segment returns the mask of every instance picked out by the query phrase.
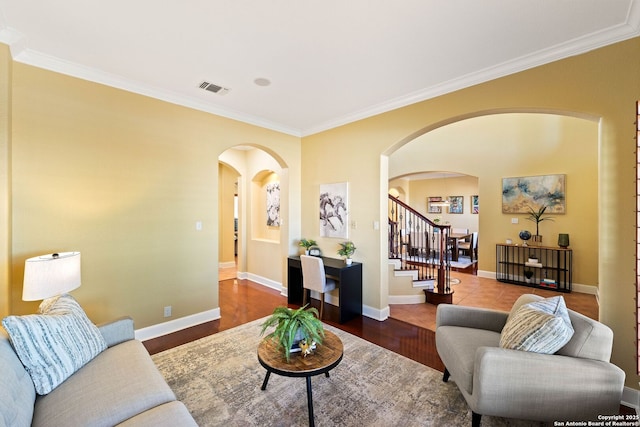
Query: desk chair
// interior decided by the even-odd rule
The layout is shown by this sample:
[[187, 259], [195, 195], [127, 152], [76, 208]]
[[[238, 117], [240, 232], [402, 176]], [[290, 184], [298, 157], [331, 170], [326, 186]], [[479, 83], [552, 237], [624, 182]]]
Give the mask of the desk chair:
[[332, 279], [327, 278], [325, 272], [322, 258], [318, 257], [304, 255], [300, 255], [302, 270], [304, 292], [303, 293], [303, 307], [307, 302], [308, 291], [312, 290], [320, 293], [320, 299], [321, 303], [320, 310], [320, 320], [323, 316], [324, 300], [325, 298], [323, 294], [336, 288], [336, 281]]

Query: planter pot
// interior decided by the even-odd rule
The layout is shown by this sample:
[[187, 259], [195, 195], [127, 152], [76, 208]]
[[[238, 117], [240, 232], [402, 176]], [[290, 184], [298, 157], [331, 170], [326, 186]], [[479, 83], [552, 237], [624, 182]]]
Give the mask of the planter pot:
[[352, 263], [352, 259], [350, 258], [346, 258], [345, 261], [346, 265], [351, 265]]
[[533, 242], [537, 245], [539, 246], [542, 245], [542, 235], [534, 235], [532, 238]]

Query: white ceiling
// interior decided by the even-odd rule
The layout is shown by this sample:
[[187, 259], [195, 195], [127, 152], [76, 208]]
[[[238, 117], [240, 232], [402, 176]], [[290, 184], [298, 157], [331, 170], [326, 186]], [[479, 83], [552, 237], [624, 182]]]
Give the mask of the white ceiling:
[[[10, 45], [14, 60], [295, 135], [303, 136], [489, 80], [640, 35], [640, 0], [340, 0], [272, 0], [268, 1], [228, 0], [115, 0], [107, 1], [85, 0], [0, 0], [0, 41]], [[231, 89], [226, 95], [215, 94], [198, 88], [204, 80]], [[253, 82], [258, 78], [270, 79], [272, 85], [260, 86]]]

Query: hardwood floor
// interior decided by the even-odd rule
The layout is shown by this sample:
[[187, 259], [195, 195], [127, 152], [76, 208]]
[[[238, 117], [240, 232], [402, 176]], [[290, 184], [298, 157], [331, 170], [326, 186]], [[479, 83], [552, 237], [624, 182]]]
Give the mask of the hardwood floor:
[[[435, 323], [435, 307], [429, 304], [395, 305], [391, 306], [391, 318], [381, 322], [363, 316], [343, 324], [337, 323], [338, 315], [337, 307], [325, 303], [325, 323], [329, 324], [387, 349], [442, 372], [445, 368], [436, 351], [435, 342], [435, 332], [431, 329]], [[143, 342], [150, 355], [269, 315], [277, 305], [287, 305], [287, 300], [279, 292], [247, 280], [234, 279], [235, 271], [221, 274], [219, 293], [221, 310], [221, 319], [209, 322], [179, 331], [175, 333]], [[461, 280], [460, 284], [454, 285], [454, 304], [474, 306], [486, 306], [506, 311], [521, 293], [535, 293], [543, 296], [559, 294], [555, 292], [500, 283], [496, 281], [458, 272], [452, 276]], [[597, 319], [597, 303], [594, 296], [576, 293], [563, 294], [569, 307], [586, 315]], [[636, 414], [632, 408], [621, 406], [620, 414]], [[319, 300], [312, 300], [312, 305], [319, 308]], [[417, 326], [411, 322], [425, 326]]]
[[[444, 367], [435, 349], [435, 316], [436, 306], [429, 304], [391, 305], [391, 318], [381, 322], [365, 317], [358, 318], [344, 324], [339, 324], [337, 307], [325, 303], [325, 322], [423, 364], [442, 371]], [[287, 305], [287, 300], [279, 292], [250, 281], [231, 278], [236, 274], [234, 269], [219, 273], [221, 278], [219, 292], [221, 312], [221, 319], [196, 326], [171, 334], [143, 342], [151, 354], [227, 329], [267, 316], [279, 305]], [[558, 295], [556, 292], [530, 288], [507, 284], [469, 274], [454, 272], [451, 277], [459, 279], [461, 283], [451, 286], [454, 290], [454, 304], [492, 308], [502, 310], [508, 310], [518, 296], [524, 293], [535, 293], [544, 296]], [[586, 315], [597, 319], [597, 303], [593, 295], [572, 293], [563, 295], [569, 307]], [[312, 300], [312, 305], [319, 308], [319, 300]]]

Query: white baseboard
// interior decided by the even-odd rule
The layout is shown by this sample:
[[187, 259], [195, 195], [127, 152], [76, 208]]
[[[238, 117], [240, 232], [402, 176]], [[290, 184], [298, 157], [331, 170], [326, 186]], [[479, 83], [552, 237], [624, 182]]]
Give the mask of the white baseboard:
[[201, 324], [209, 321], [221, 319], [220, 307], [207, 311], [194, 314], [180, 318], [143, 328], [135, 330], [135, 338], [142, 341], [169, 334], [183, 329]]
[[235, 261], [230, 261], [226, 262], [220, 262], [219, 264], [219, 268], [231, 268], [236, 266], [236, 265]]
[[247, 280], [251, 280], [251, 281], [269, 288], [280, 292], [280, 295], [287, 296], [287, 288], [283, 287], [282, 283], [251, 273], [243, 272], [237, 272], [238, 279]]

